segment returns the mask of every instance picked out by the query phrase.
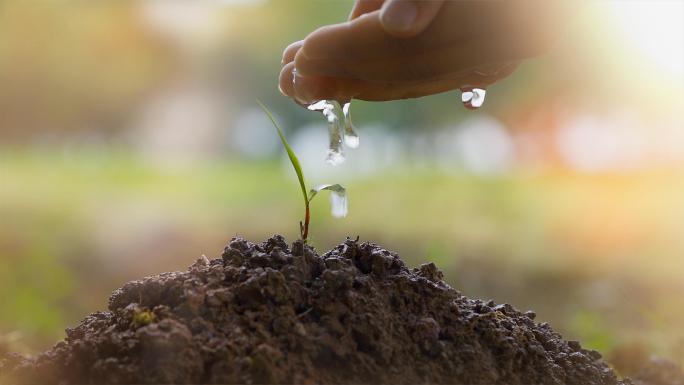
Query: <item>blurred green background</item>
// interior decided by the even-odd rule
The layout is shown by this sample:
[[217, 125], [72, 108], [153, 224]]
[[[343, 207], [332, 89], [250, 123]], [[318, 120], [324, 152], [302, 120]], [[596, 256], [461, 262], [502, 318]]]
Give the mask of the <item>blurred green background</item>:
[[131, 279], [186, 267], [201, 254], [216, 258], [226, 241], [238, 234], [258, 242], [277, 232], [294, 241], [302, 211], [297, 182], [270, 125], [255, 103], [257, 97], [273, 110], [301, 158], [310, 183], [346, 183], [350, 193], [350, 215], [343, 220], [331, 219], [325, 199], [314, 203], [312, 242], [321, 252], [352, 235], [396, 251], [412, 266], [434, 260], [444, 271], [448, 282], [466, 295], [510, 303], [523, 310], [532, 309], [562, 333], [608, 355], [615, 363], [655, 353], [684, 363], [684, 19], [684, 3], [673, 1], [590, 2], [568, 21], [569, 28], [552, 53], [524, 64], [514, 75], [489, 89], [487, 104], [476, 112], [462, 108], [457, 91], [416, 100], [381, 103], [353, 102], [353, 114], [361, 136], [361, 149], [348, 151], [348, 161], [334, 170], [324, 164], [326, 129], [321, 115], [301, 109], [276, 90], [282, 48], [320, 26], [345, 20], [352, 1], [66, 1], [32, 2], [10, 0], [0, 2], [0, 351], [38, 352], [62, 338], [64, 330], [92, 311], [105, 308], [109, 292]]

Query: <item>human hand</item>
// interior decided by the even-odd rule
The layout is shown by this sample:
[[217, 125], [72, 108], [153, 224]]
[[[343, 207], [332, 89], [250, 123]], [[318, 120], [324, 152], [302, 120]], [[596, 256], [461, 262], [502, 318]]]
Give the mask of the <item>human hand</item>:
[[320, 28], [301, 41], [289, 45], [283, 55], [283, 67], [280, 74], [280, 90], [304, 105], [322, 99], [348, 100], [352, 98], [368, 100], [388, 100], [418, 97], [466, 87], [485, 87], [507, 76], [514, 71], [521, 60], [541, 54], [548, 49], [557, 34], [559, 22], [566, 8], [560, 0], [456, 1], [434, 0], [358, 0], [347, 22]]

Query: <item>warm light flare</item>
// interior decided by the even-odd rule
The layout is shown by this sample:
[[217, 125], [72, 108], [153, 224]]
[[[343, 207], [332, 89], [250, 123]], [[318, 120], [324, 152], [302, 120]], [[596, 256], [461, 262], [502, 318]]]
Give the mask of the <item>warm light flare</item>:
[[631, 1], [611, 1], [610, 10], [619, 28], [636, 47], [642, 53], [660, 69], [664, 70], [680, 79], [684, 79], [684, 2], [677, 0], [635, 0]]

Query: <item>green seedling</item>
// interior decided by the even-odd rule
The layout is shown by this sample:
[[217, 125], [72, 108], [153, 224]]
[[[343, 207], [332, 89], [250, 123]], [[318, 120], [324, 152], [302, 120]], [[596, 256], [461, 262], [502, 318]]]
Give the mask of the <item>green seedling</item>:
[[302, 241], [306, 242], [308, 237], [311, 214], [310, 211], [310, 202], [322, 191], [330, 191], [331, 195], [332, 215], [338, 217], [346, 216], [347, 212], [347, 199], [345, 187], [339, 184], [332, 184], [320, 185], [313, 188], [307, 193], [306, 184], [301, 165], [295, 153], [288, 143], [282, 130], [271, 113], [258, 99], [257, 102], [264, 111], [276, 129], [281, 142], [296, 173], [304, 201], [305, 211], [304, 220], [300, 222], [300, 233]]

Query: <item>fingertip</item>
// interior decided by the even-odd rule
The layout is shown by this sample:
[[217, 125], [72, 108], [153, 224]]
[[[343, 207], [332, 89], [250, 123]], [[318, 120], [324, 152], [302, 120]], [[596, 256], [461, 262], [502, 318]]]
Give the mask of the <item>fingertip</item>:
[[299, 104], [308, 105], [324, 98], [320, 96], [321, 80], [316, 77], [311, 77], [303, 76], [297, 73], [294, 75], [293, 90], [293, 97]]
[[279, 77], [279, 81], [278, 88], [281, 93], [286, 96], [290, 97], [294, 97], [293, 72], [295, 67], [294, 63], [290, 62], [285, 65], [281, 70]]
[[281, 63], [283, 65], [287, 64], [293, 61], [296, 54], [301, 48], [303, 44], [304, 40], [301, 40], [294, 42], [287, 46], [283, 52]]

